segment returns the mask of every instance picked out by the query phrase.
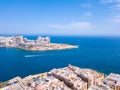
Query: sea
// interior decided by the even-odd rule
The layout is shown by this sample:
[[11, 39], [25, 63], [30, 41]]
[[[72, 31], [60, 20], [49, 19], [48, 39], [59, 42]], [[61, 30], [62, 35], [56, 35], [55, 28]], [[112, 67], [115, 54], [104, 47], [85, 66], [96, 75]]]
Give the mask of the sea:
[[[68, 66], [69, 64], [80, 67], [81, 68], [89, 68], [105, 74], [107, 75], [111, 73], [116, 73], [120, 74], [120, 37], [111, 37], [85, 36], [80, 36], [82, 37], [76, 36], [51, 36], [51, 42], [54, 43], [62, 43], [67, 44], [78, 45], [79, 48], [73, 49], [60, 50], [42, 51], [29, 51], [13, 48], [0, 48], [0, 82], [8, 80], [13, 78], [17, 76], [24, 77], [30, 75], [46, 72], [50, 71], [51, 69], [58, 68], [62, 68]], [[29, 39], [37, 39], [38, 36], [36, 35], [30, 36], [26, 35], [25, 37]]]

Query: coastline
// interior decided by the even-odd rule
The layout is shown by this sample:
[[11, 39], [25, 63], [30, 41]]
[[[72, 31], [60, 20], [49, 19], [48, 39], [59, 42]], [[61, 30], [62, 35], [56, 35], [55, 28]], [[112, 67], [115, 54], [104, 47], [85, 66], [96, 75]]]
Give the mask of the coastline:
[[44, 38], [39, 36], [37, 40], [30, 40], [22, 36], [18, 36], [4, 37], [1, 36], [0, 39], [0, 48], [4, 47], [9, 48], [7, 47], [12, 48], [17, 48], [25, 50], [38, 51], [54, 50], [60, 50], [67, 49], [78, 48], [78, 46], [74, 45], [66, 44], [52, 43], [50, 41], [50, 37], [46, 37]]
[[[70, 74], [69, 75], [73, 74], [73, 73], [75, 69], [78, 70], [76, 69], [81, 69], [82, 70], [86, 73], [87, 72], [91, 73], [92, 76], [92, 73], [100, 75], [100, 77], [104, 78], [105, 75], [102, 73], [98, 72], [95, 70], [87, 68], [80, 68], [76, 66], [68, 65], [67, 67], [61, 68], [57, 68], [59, 69], [54, 68], [51, 70], [50, 71], [41, 73], [30, 75], [27, 76], [22, 78], [23, 77], [17, 76], [7, 81], [1, 82], [0, 82], [1, 85], [3, 83], [3, 87], [2, 85], [0, 86], [0, 90], [5, 90], [1, 88], [7, 87], [13, 85], [11, 83], [16, 81], [16, 80], [21, 83], [22, 82], [26, 87], [27, 82], [31, 82], [29, 81], [33, 80], [37, 78], [41, 78], [46, 77], [48, 76], [48, 78], [50, 74], [50, 76], [53, 75], [53, 77], [55, 73], [56, 74], [56, 72], [53, 71], [56, 70], [57, 70], [61, 72], [61, 71], [65, 69], [65, 72], [67, 72]], [[73, 71], [73, 72], [68, 72], [69, 71], [70, 70]], [[55, 78], [59, 80], [59, 78], [57, 77]], [[70, 69], [68, 71], [66, 70], [68, 69]], [[54, 74], [52, 73], [54, 72]], [[11, 85], [8, 85], [9, 84]]]
[[[76, 66], [68, 65], [67, 67], [61, 68], [56, 69], [56, 68], [53, 69], [48, 72], [32, 75], [27, 76], [23, 78], [22, 78], [18, 76], [5, 82], [0, 83], [0, 90], [33, 90], [48, 90], [46, 89], [53, 90], [120, 90], [118, 89], [113, 88], [115, 87], [111, 87], [111, 84], [116, 87], [119, 88], [120, 88], [120, 80], [116, 78], [120, 77], [120, 75], [118, 74], [111, 73], [107, 76], [104, 74], [88, 68], [81, 68]], [[51, 89], [54, 88], [57, 87], [56, 89]], [[112, 83], [109, 83], [110, 82]]]
[[74, 49], [79, 47], [76, 45], [63, 44], [51, 43], [49, 44], [47, 44], [41, 47], [39, 46], [28, 48], [16, 47], [17, 48], [30, 51], [42, 51], [55, 50], [59, 50], [70, 49]]

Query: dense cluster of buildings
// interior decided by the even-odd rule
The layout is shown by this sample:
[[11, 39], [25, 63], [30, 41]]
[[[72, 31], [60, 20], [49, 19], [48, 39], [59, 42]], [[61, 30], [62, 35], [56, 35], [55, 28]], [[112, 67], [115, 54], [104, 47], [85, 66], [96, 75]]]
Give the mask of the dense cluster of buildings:
[[44, 37], [38, 37], [38, 39], [36, 40], [30, 40], [26, 38], [25, 38], [22, 36], [15, 36], [7, 37], [3, 36], [1, 37], [0, 38], [0, 47], [28, 47], [40, 45], [47, 44], [51, 43], [50, 42], [50, 38], [48, 37], [42, 38]]
[[50, 43], [50, 37], [44, 37], [44, 38], [39, 36], [37, 40], [30, 40], [26, 38], [25, 38], [22, 36], [13, 36], [9, 37], [1, 36], [0, 39], [0, 47], [11, 47], [18, 48], [26, 50], [57, 50], [64, 49], [77, 48], [77, 46], [76, 46], [65, 44]]
[[110, 75], [106, 76], [103, 74], [90, 69], [85, 69], [74, 66], [69, 65], [69, 66], [64, 68], [54, 69], [49, 72], [35, 75], [31, 75], [24, 78], [23, 79], [19, 77], [14, 78], [8, 81], [7, 82], [6, 86], [2, 87], [0, 90], [120, 90], [120, 76], [119, 74], [115, 74], [111, 73]]

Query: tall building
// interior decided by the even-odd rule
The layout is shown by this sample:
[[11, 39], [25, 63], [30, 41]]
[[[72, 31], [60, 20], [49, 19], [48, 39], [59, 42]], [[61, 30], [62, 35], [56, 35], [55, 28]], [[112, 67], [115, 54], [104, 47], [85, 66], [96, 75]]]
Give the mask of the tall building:
[[15, 39], [16, 46], [17, 46], [22, 43], [23, 43], [23, 36], [16, 36]]
[[50, 42], [50, 37], [47, 37], [43, 38], [39, 36], [37, 40], [37, 43], [40, 44], [49, 44]]

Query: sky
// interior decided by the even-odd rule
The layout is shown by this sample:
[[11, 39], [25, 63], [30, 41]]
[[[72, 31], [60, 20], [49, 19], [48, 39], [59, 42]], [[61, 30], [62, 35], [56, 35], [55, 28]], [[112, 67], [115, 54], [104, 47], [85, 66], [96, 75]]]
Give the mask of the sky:
[[34, 34], [53, 35], [75, 35], [79, 36], [83, 35], [94, 36], [102, 36], [100, 35], [107, 36], [120, 36], [120, 0], [0, 0], [0, 34]]

